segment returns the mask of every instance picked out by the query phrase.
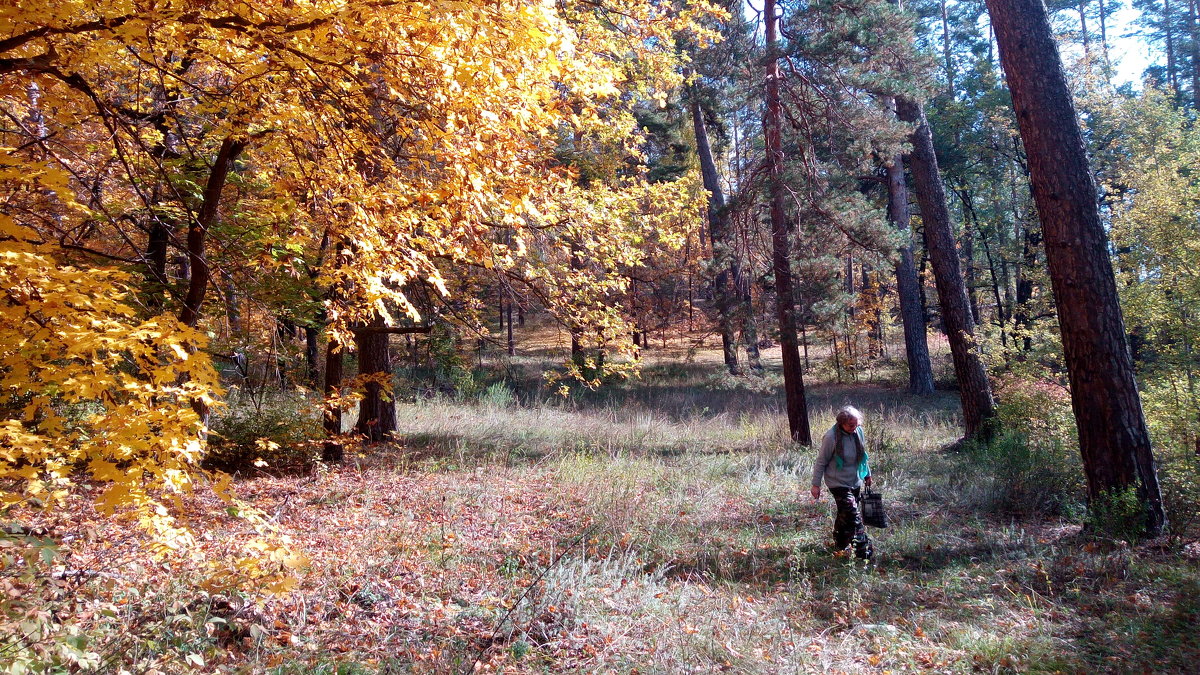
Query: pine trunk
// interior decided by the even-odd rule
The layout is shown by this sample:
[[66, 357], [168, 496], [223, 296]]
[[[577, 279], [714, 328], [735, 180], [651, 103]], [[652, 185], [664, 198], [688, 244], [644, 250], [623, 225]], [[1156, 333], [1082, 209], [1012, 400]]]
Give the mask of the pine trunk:
[[1029, 352], [1032, 348], [1032, 337], [1029, 333], [1032, 327], [1033, 318], [1031, 314], [1032, 308], [1030, 304], [1033, 297], [1034, 284], [1031, 275], [1032, 270], [1037, 261], [1037, 252], [1041, 245], [1041, 233], [1038, 228], [1028, 225], [1024, 229], [1021, 262], [1016, 274], [1016, 287], [1014, 321], [1015, 328], [1023, 333], [1022, 342], [1024, 351]]
[[1179, 90], [1177, 73], [1172, 10], [1170, 0], [1164, 0], [1163, 9], [1162, 25], [1165, 33], [1165, 38], [1167, 62], [1167, 68], [1168, 82], [1174, 91], [1175, 96], [1179, 96]]
[[1195, 109], [1200, 111], [1200, 32], [1198, 32], [1197, 21], [1196, 0], [1188, 0], [1188, 24], [1190, 51], [1192, 90], [1192, 102]]
[[703, 183], [709, 193], [708, 212], [713, 263], [716, 269], [714, 284], [715, 303], [718, 310], [718, 322], [721, 335], [724, 361], [730, 374], [737, 375], [740, 371], [738, 362], [735, 327], [733, 317], [736, 289], [731, 282], [739, 276], [736, 259], [732, 254], [729, 238], [729, 216], [725, 206], [725, 199], [712, 153], [702, 109], [693, 88], [691, 92], [691, 110]]
[[516, 356], [513, 323], [513, 309], [514, 299], [513, 295], [509, 292], [506, 307], [506, 318], [507, 322], [506, 326], [507, 334], [507, 352], [509, 356]]
[[962, 246], [964, 270], [964, 278], [968, 295], [972, 326], [978, 326], [981, 322], [978, 300], [974, 245], [975, 241], [975, 229], [972, 219], [968, 218], [964, 220], [962, 239]]
[[1162, 532], [1166, 522], [1150, 441], [1138, 393], [1105, 232], [1097, 208], [1096, 191], [1071, 96], [1045, 10], [1040, 0], [987, 0], [1022, 138], [1025, 146], [1059, 321], [1090, 499], [1095, 500], [1135, 486], [1145, 510], [1146, 532], [1153, 537]]
[[319, 341], [320, 329], [316, 326], [304, 326], [305, 342], [306, 376], [309, 386], [316, 388], [319, 384]]
[[920, 299], [920, 289], [913, 258], [910, 228], [911, 214], [901, 155], [896, 155], [888, 169], [888, 210], [889, 220], [903, 235], [904, 243], [899, 251], [900, 257], [895, 269], [901, 316], [904, 329], [906, 353], [909, 371], [909, 392], [920, 395], [930, 394], [935, 390], [928, 350], [926, 327]]
[[758, 322], [757, 313], [755, 309], [751, 281], [748, 276], [743, 274], [735, 280], [741, 303], [741, 333], [742, 341], [747, 357], [747, 365], [751, 373], [761, 374], [763, 370], [758, 343]]
[[933, 269], [943, 322], [950, 346], [960, 394], [967, 438], [989, 433], [990, 429], [988, 422], [995, 414], [994, 402], [986, 370], [977, 352], [967, 291], [961, 271], [945, 198], [945, 192], [934, 151], [932, 135], [921, 105], [905, 98], [897, 98], [897, 112], [900, 119], [916, 126], [911, 139], [913, 147], [910, 164], [923, 222], [926, 247]]
[[763, 127], [770, 188], [770, 214], [772, 231], [773, 267], [782, 358], [785, 399], [790, 435], [793, 440], [804, 445], [812, 445], [801, 369], [794, 308], [794, 293], [790, 265], [790, 229], [785, 216], [782, 165], [783, 160], [781, 110], [777, 53], [776, 0], [768, 0], [765, 4], [766, 44], [768, 55], [764, 65], [766, 109]]

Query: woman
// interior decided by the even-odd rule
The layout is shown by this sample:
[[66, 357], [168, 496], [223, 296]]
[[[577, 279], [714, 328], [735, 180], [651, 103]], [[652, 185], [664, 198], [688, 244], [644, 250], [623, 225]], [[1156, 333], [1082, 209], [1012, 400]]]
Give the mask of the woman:
[[871, 543], [866, 534], [858, 504], [861, 499], [861, 487], [864, 483], [869, 488], [872, 484], [864, 434], [861, 426], [863, 419], [862, 413], [848, 405], [837, 412], [835, 425], [824, 435], [813, 469], [811, 493], [814, 500], [820, 499], [822, 477], [838, 505], [834, 526], [835, 551], [843, 551], [853, 543], [855, 554], [858, 558], [869, 559], [873, 553]]

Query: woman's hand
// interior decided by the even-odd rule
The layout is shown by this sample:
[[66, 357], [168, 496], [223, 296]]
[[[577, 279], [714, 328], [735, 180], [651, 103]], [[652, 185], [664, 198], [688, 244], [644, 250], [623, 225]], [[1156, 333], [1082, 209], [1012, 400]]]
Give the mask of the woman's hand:
[[820, 496], [820, 492], [821, 490], [820, 486], [813, 486], [811, 489], [811, 495], [814, 500], [818, 500]]

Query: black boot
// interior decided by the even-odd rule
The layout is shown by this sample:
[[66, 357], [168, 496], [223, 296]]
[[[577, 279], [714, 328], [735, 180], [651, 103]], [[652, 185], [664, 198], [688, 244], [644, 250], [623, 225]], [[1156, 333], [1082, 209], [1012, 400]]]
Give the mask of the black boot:
[[855, 536], [854, 543], [855, 556], [860, 559], [869, 560], [873, 557], [873, 545], [869, 538], [864, 534]]

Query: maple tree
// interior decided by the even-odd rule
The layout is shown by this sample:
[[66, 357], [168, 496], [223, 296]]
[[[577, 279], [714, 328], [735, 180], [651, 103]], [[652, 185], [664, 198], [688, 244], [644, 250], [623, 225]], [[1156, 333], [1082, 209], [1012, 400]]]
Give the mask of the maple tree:
[[[638, 145], [628, 98], [659, 100], [680, 80], [677, 54], [660, 47], [712, 9], [702, 2], [683, 9], [644, 0], [589, 4], [354, 1], [275, 3], [18, 2], [1, 9], [0, 108], [5, 116], [0, 245], [7, 298], [1, 344], [5, 415], [2, 478], [26, 480], [6, 493], [10, 501], [60, 494], [77, 468], [110, 485], [101, 505], [140, 504], [151, 521], [165, 513], [151, 493], [186, 490], [197, 477], [207, 411], [220, 392], [207, 352], [210, 336], [242, 324], [238, 294], [254, 293], [258, 307], [310, 327], [325, 325], [334, 352], [361, 326], [423, 319], [408, 292], [417, 285], [449, 293], [447, 278], [463, 269], [497, 270], [540, 293], [561, 318], [606, 343], [629, 331], [613, 299], [624, 287], [623, 267], [638, 266], [654, 245], [674, 246], [699, 213], [698, 178], [654, 185], [621, 172]], [[563, 149], [588, 158], [589, 166], [563, 160]], [[226, 327], [207, 308], [225, 302]], [[572, 265], [570, 251], [582, 251], [586, 265]], [[213, 294], [215, 280], [230, 293]]]

